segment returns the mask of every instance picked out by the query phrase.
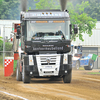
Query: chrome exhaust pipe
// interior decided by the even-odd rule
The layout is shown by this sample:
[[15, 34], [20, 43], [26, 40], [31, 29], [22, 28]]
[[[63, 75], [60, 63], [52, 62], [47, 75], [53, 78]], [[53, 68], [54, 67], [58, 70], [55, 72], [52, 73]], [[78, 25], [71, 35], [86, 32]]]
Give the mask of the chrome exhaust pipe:
[[61, 10], [62, 11], [66, 10], [67, 1], [69, 0], [60, 0]]
[[28, 4], [27, 0], [21, 0], [21, 11], [26, 12], [27, 8], [27, 2]]

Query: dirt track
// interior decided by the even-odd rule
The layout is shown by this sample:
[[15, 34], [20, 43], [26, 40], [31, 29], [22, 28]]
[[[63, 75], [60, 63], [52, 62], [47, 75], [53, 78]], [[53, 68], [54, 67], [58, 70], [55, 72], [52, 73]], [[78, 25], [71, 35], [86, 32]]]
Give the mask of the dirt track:
[[[87, 73], [92, 71], [78, 70], [73, 70], [72, 78], [72, 82], [69, 84], [64, 84], [62, 80], [63, 79], [60, 79], [52, 80], [48, 78], [39, 79], [31, 79], [31, 83], [29, 84], [23, 84], [23, 82], [20, 82], [16, 81], [15, 77], [4, 77], [3, 74], [3, 69], [0, 69], [0, 91], [2, 91], [19, 96], [23, 97], [29, 100], [100, 100], [100, 75], [88, 75]], [[21, 99], [16, 97], [10, 96], [6, 95], [8, 94], [0, 93], [0, 100], [23, 100]], [[92, 70], [95, 71], [99, 72], [99, 70]]]

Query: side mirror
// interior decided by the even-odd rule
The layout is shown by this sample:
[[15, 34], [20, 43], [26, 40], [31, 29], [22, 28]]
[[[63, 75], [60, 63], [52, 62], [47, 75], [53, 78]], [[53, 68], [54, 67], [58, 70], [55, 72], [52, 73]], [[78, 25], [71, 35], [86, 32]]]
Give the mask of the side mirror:
[[17, 32], [16, 39], [20, 39], [21, 38], [21, 34], [20, 30], [21, 32], [20, 27], [18, 24], [17, 28]]
[[17, 33], [18, 35], [21, 34], [20, 30], [20, 26], [18, 24], [17, 29]]
[[74, 28], [74, 34], [77, 34], [78, 32], [78, 27], [75, 23]]
[[70, 34], [72, 34], [72, 24], [70, 24]]

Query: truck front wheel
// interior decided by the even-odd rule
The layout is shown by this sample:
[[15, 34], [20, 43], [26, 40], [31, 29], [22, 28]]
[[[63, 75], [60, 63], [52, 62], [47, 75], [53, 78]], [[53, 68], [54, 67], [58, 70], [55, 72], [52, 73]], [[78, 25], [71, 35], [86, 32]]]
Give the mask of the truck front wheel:
[[[23, 83], [30, 83], [30, 76], [28, 74], [26, 74], [26, 72], [25, 72], [25, 66], [23, 65], [23, 68], [22, 68], [22, 80], [23, 80]], [[23, 63], [24, 64], [24, 63]]]
[[66, 83], [71, 83], [72, 72], [71, 71], [68, 75], [64, 75], [63, 78], [63, 82]]
[[16, 75], [16, 80], [18, 81], [22, 81], [22, 74], [20, 72], [20, 58], [17, 62], [17, 68], [16, 72], [17, 70]]

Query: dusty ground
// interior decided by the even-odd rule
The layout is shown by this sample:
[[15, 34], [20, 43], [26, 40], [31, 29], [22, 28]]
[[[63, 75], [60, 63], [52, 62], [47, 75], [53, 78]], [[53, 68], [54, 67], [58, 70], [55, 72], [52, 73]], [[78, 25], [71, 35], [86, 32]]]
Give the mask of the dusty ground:
[[[52, 80], [48, 78], [39, 79], [31, 79], [31, 83], [29, 84], [23, 84], [23, 82], [20, 82], [16, 81], [15, 77], [4, 77], [3, 74], [3, 70], [4, 69], [0, 68], [0, 91], [6, 92], [12, 94], [23, 97], [29, 100], [100, 100], [100, 75], [89, 75], [88, 72], [99, 72], [100, 70], [84, 71], [86, 70], [73, 70], [72, 78], [72, 82], [69, 84], [64, 84], [62, 80], [63, 79]], [[17, 97], [10, 96], [6, 94], [0, 92], [0, 100], [24, 100]]]

